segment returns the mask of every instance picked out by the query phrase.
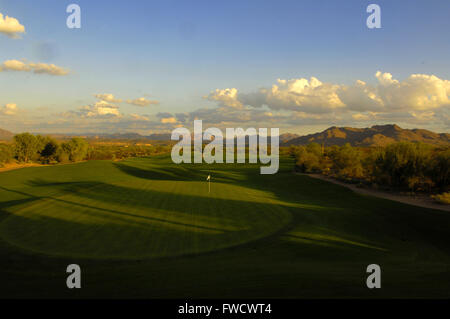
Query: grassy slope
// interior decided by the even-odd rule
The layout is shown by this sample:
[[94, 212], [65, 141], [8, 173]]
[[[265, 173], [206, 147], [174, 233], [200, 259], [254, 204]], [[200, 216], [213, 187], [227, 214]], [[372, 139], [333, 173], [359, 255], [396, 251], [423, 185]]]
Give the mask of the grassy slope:
[[[259, 166], [245, 165], [173, 165], [167, 157], [155, 159], [137, 159], [117, 163], [102, 161], [52, 167], [30, 168], [0, 173], [0, 297], [305, 297], [450, 297], [450, 216], [446, 213], [409, 206], [389, 201], [355, 194], [345, 188], [291, 173], [292, 162], [284, 160], [279, 174], [269, 176], [259, 175]], [[83, 272], [83, 290], [71, 291], [65, 288], [65, 267], [70, 263], [79, 263]], [[382, 268], [382, 289], [374, 291], [365, 288], [366, 265], [377, 262]], [[210, 195], [204, 178], [210, 171], [214, 179]]]

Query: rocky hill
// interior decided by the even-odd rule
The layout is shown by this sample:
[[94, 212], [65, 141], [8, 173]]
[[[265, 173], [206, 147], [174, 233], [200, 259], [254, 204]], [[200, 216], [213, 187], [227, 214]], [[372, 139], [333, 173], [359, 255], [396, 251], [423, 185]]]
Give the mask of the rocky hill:
[[6, 130], [0, 129], [0, 141], [8, 141], [12, 139], [14, 135], [13, 133]]
[[333, 126], [319, 133], [311, 134], [291, 139], [282, 144], [285, 146], [292, 145], [304, 145], [315, 142], [326, 146], [337, 145], [343, 145], [348, 142], [353, 146], [383, 146], [393, 142], [403, 141], [420, 142], [437, 145], [450, 145], [450, 134], [446, 133], [436, 133], [422, 129], [403, 129], [397, 125], [393, 124], [387, 125], [378, 125], [367, 128], [337, 127]]

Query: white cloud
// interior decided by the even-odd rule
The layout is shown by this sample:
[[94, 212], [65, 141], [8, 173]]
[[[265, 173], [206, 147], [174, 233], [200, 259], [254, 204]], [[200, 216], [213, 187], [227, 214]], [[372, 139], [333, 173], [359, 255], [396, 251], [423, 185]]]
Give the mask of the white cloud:
[[240, 108], [244, 105], [249, 105], [255, 107], [259, 107], [266, 105], [270, 108], [276, 110], [286, 109], [289, 110], [303, 111], [313, 113], [323, 113], [337, 108], [341, 108], [345, 106], [339, 98], [337, 92], [339, 86], [327, 83], [323, 83], [313, 76], [308, 80], [303, 78], [287, 80], [280, 79], [270, 88], [263, 88], [255, 92], [246, 94], [238, 93], [237, 88], [219, 90], [221, 89], [217, 89], [209, 94], [206, 98], [213, 101], [217, 101], [220, 106], [227, 106]]
[[16, 39], [20, 38], [19, 34], [24, 33], [25, 33], [25, 27], [15, 18], [7, 16], [3, 16], [2, 12], [1, 14], [0, 12], [0, 33], [2, 33], [11, 38]]
[[303, 78], [298, 79], [284, 80], [278, 79], [276, 84], [269, 90], [264, 89], [259, 91], [265, 95], [265, 104], [274, 109], [289, 109], [307, 112], [310, 113], [321, 113], [328, 112], [331, 110], [344, 107], [336, 92], [339, 86], [327, 83], [323, 83], [314, 77], [311, 77], [309, 81]]
[[343, 86], [338, 94], [350, 110], [396, 111], [402, 110], [409, 111], [425, 111], [450, 106], [450, 81], [441, 79], [434, 75], [418, 74], [413, 74], [403, 81], [398, 81], [389, 73], [383, 73], [379, 71], [374, 75], [378, 80], [378, 84], [374, 86], [369, 85], [364, 82], [359, 81], [350, 87]]
[[122, 101], [121, 99], [117, 99], [113, 94], [95, 94], [94, 96], [100, 100], [102, 100], [106, 102], [113, 103], [121, 103]]
[[384, 105], [382, 100], [377, 93], [376, 87], [367, 84], [363, 81], [357, 80], [353, 86], [341, 86], [338, 91], [338, 95], [348, 109], [355, 111], [379, 111], [384, 109]]
[[53, 64], [39, 63], [34, 63], [32, 62], [28, 63], [24, 61], [14, 60], [8, 60], [3, 62], [0, 66], [0, 72], [5, 71], [32, 72], [36, 74], [46, 74], [50, 75], [59, 76], [68, 75], [69, 71], [61, 67], [57, 66]]
[[122, 116], [117, 105], [110, 104], [105, 101], [99, 101], [91, 105], [87, 105], [80, 107], [78, 112], [69, 112], [69, 114], [73, 114], [79, 116], [83, 118], [112, 117], [120, 117]]
[[17, 114], [18, 110], [18, 109], [17, 105], [13, 103], [8, 103], [10, 104], [7, 104], [2, 107], [0, 107], [0, 114], [5, 115], [12, 116]]
[[235, 88], [228, 88], [226, 89], [217, 89], [209, 94], [208, 96], [204, 96], [204, 98], [213, 101], [217, 101], [220, 106], [226, 106], [236, 108], [240, 108], [244, 105], [239, 101], [238, 100], [238, 90]]
[[142, 98], [139, 98], [131, 100], [127, 100], [127, 103], [130, 104], [137, 106], [147, 106], [153, 104], [157, 105], [158, 103], [159, 105], [159, 101], [153, 100], [149, 100], [144, 97], [140, 97]]
[[[284, 131], [297, 132], [304, 129], [317, 130], [332, 126], [370, 126], [376, 124], [396, 123], [403, 127], [414, 126], [439, 131], [448, 131], [450, 124], [449, 81], [432, 75], [414, 74], [402, 80], [396, 79], [389, 73], [376, 72], [373, 84], [358, 80], [353, 85], [345, 85], [323, 82], [313, 76], [309, 79], [302, 78], [287, 80], [279, 80], [271, 87], [243, 93], [236, 88], [214, 90], [205, 98], [216, 103], [217, 107], [201, 108], [188, 112], [178, 113], [165, 112], [149, 115], [122, 113], [123, 109], [117, 106], [120, 100], [112, 94], [95, 94], [98, 101], [74, 111], [67, 112], [54, 119], [51, 127], [55, 130], [68, 130], [82, 132], [124, 132], [165, 132], [180, 125], [190, 126], [196, 118], [204, 121], [205, 126], [213, 126], [221, 128], [232, 127], [278, 127]], [[8, 64], [8, 68], [21, 70], [30, 67], [28, 63], [15, 61]], [[0, 114], [15, 113], [14, 106], [0, 108]], [[136, 101], [141, 105], [149, 105], [147, 99], [142, 98], [134, 100], [127, 100], [128, 103]], [[2, 116], [0, 123], [13, 123], [13, 117]]]
[[[266, 107], [273, 110], [292, 112], [284, 121], [291, 124], [342, 123], [350, 125], [354, 122], [395, 121], [406, 123], [424, 123], [428, 121], [430, 125], [444, 122], [446, 112], [450, 107], [450, 81], [441, 79], [434, 75], [420, 74], [413, 74], [401, 81], [394, 78], [392, 74], [378, 71], [375, 75], [377, 82], [373, 85], [359, 79], [351, 86], [332, 83], [324, 83], [315, 77], [286, 80], [279, 79], [271, 88], [262, 88], [249, 93], [242, 93], [235, 88], [231, 89], [217, 89], [204, 98], [217, 102], [218, 107], [213, 111], [198, 110], [191, 113], [201, 118], [206, 115], [215, 121], [225, 120], [246, 121], [256, 116], [250, 111], [255, 108]], [[283, 120], [283, 116], [277, 119]], [[237, 111], [233, 113], [230, 109]]]

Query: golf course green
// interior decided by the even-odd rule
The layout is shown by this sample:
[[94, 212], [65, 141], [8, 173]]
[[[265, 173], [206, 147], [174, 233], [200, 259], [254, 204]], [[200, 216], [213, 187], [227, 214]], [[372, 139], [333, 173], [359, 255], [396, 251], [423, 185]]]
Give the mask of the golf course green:
[[[279, 172], [274, 175], [259, 175], [259, 164], [173, 164], [168, 155], [119, 161], [91, 161], [74, 164], [26, 168], [0, 173], [0, 296], [4, 298], [29, 297], [49, 298], [70, 297], [96, 298], [115, 297], [146, 298], [210, 298], [219, 297], [274, 298], [415, 297], [450, 298], [450, 216], [447, 212], [416, 207], [386, 200], [357, 194], [343, 187], [293, 173], [293, 161], [289, 158], [281, 158]], [[83, 276], [83, 289], [70, 290], [65, 286], [66, 266], [72, 263], [80, 264]], [[366, 266], [377, 263], [382, 269], [382, 288], [370, 290], [366, 285]], [[206, 179], [211, 174], [210, 190]]]

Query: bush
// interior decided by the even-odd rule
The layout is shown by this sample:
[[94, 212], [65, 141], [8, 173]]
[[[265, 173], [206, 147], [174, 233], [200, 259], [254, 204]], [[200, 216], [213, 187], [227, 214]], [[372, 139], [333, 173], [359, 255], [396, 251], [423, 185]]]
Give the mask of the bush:
[[300, 171], [305, 173], [320, 172], [321, 170], [320, 159], [315, 153], [309, 152], [306, 148], [302, 147], [301, 147], [297, 150], [296, 155], [296, 166]]
[[435, 155], [430, 166], [431, 166], [431, 177], [434, 182], [438, 188], [442, 190], [446, 190], [446, 189], [450, 183], [450, 149], [448, 149], [439, 153]]
[[113, 150], [107, 149], [98, 149], [93, 148], [89, 149], [87, 157], [88, 160], [115, 160], [116, 158], [116, 156]]
[[379, 152], [375, 161], [376, 171], [382, 178], [388, 176], [390, 185], [398, 187], [409, 187], [414, 185], [413, 179], [423, 179], [428, 173], [430, 165], [432, 152], [430, 146], [419, 143], [399, 142], [387, 146], [384, 151]]
[[430, 192], [436, 188], [443, 192], [448, 192], [450, 181], [450, 148], [440, 149], [434, 146], [421, 143], [399, 142], [384, 147], [372, 148], [363, 148], [353, 147], [349, 144], [328, 147], [324, 149], [317, 142], [306, 146], [291, 146], [288, 153], [296, 158], [296, 167], [299, 171], [307, 173], [316, 172], [348, 179], [354, 179], [375, 185], [409, 189], [413, 191]]
[[434, 199], [440, 203], [445, 204], [450, 204], [450, 192], [446, 192], [448, 193], [444, 193], [432, 196]]
[[70, 160], [70, 156], [68, 152], [64, 151], [65, 150], [61, 147], [59, 147], [57, 151], [56, 158], [56, 160], [60, 163], [68, 163]]
[[12, 146], [7, 144], [0, 144], [0, 165], [11, 162], [14, 158], [14, 150]]
[[68, 156], [68, 159], [73, 162], [76, 162], [84, 160], [86, 158], [89, 146], [85, 140], [81, 138], [73, 138], [68, 142], [62, 143], [60, 147], [61, 149], [58, 158], [66, 161], [66, 156]]
[[361, 178], [363, 175], [363, 169], [361, 161], [361, 152], [356, 148], [354, 148], [348, 143], [339, 148], [335, 148], [330, 154], [330, 156], [334, 164], [335, 168], [340, 176]]

